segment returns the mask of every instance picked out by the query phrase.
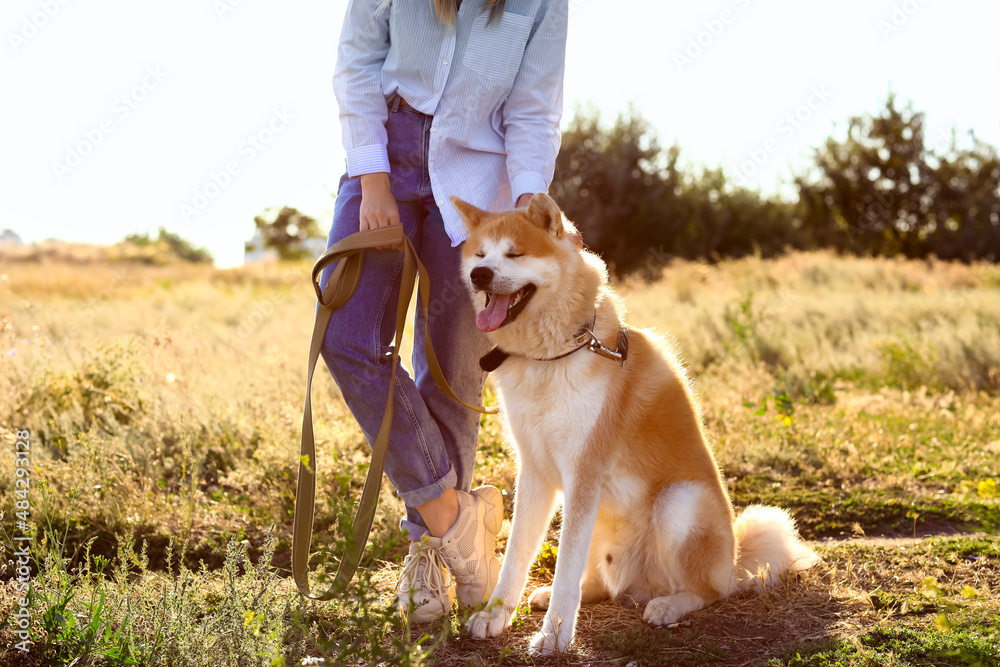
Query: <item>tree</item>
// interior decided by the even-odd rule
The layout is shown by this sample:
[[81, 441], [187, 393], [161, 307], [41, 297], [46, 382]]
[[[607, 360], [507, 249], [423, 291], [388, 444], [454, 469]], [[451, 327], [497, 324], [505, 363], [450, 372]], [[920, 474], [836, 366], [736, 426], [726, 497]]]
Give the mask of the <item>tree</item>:
[[972, 145], [969, 149], [957, 149], [954, 137], [945, 155], [935, 156], [937, 164], [933, 172], [935, 177], [927, 194], [934, 203], [929, 220], [925, 242], [928, 251], [942, 258], [971, 261], [977, 258], [1000, 262], [1000, 160], [996, 149], [971, 135]]
[[[640, 268], [645, 260], [647, 251], [657, 250], [664, 233], [658, 227], [665, 223], [658, 210], [667, 185], [659, 163], [663, 158], [659, 146], [646, 121], [634, 113], [619, 115], [612, 127], [606, 130], [601, 127], [599, 114], [591, 109], [578, 111], [562, 139], [562, 145], [556, 161], [555, 176], [550, 191], [568, 217], [576, 223], [587, 246], [604, 257], [616, 272], [624, 273]], [[666, 173], [675, 173], [676, 150], [667, 155]]]
[[311, 256], [310, 251], [304, 247], [304, 242], [310, 238], [324, 238], [315, 219], [298, 211], [294, 207], [284, 206], [279, 209], [271, 208], [265, 210], [264, 214], [255, 217], [254, 222], [261, 235], [265, 247], [274, 248], [282, 259], [303, 259]]
[[158, 246], [171, 255], [181, 260], [196, 263], [213, 263], [213, 257], [207, 249], [196, 246], [176, 233], [169, 232], [159, 226], [157, 238], [152, 238], [148, 233], [127, 235], [124, 241], [140, 247]]
[[805, 230], [821, 245], [830, 244], [851, 252], [918, 257], [933, 253], [945, 259], [1000, 258], [1000, 162], [995, 149], [972, 138], [972, 147], [959, 151], [953, 138], [946, 150], [938, 152], [925, 146], [924, 114], [913, 110], [912, 104], [898, 109], [895, 94], [889, 94], [885, 108], [877, 116], [856, 116], [849, 119], [846, 139], [830, 139], [816, 153], [816, 169], [797, 180]]
[[569, 217], [579, 226], [585, 243], [607, 261], [612, 271], [619, 275], [636, 272], [655, 278], [661, 265], [671, 257], [715, 259], [757, 253], [772, 255], [789, 246], [802, 246], [801, 237], [793, 223], [789, 204], [763, 199], [759, 193], [730, 184], [721, 169], [703, 169], [684, 174], [680, 166], [680, 149], [676, 145], [662, 151], [647, 122], [633, 112], [619, 116], [609, 129], [601, 126], [599, 114], [591, 110], [577, 113], [564, 135], [550, 192]]

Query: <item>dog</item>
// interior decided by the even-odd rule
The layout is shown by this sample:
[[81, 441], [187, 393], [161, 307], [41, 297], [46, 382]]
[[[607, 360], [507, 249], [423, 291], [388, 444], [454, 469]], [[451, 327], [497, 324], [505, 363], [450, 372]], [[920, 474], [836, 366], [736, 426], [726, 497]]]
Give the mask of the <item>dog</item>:
[[687, 374], [672, 345], [652, 330], [628, 329], [622, 322], [624, 305], [608, 283], [606, 266], [598, 256], [584, 249], [580, 235], [548, 194], [534, 194], [528, 207], [502, 213], [485, 212], [457, 198], [451, 198], [468, 229], [461, 262], [477, 314], [476, 323], [496, 347], [480, 364], [493, 371], [510, 440], [516, 453], [517, 475], [512, 527], [497, 585], [486, 607], [469, 617], [466, 628], [473, 637], [496, 637], [510, 624], [523, 592], [527, 577], [561, 493], [563, 514], [558, 556], [552, 587], [537, 588], [528, 601], [533, 608], [547, 609], [540, 631], [531, 639], [530, 652], [538, 656], [565, 651], [573, 640], [579, 606], [611, 598], [645, 605], [644, 620], [660, 628], [733, 593], [770, 586], [784, 574], [811, 567], [819, 558], [802, 540], [786, 510], [752, 505], [736, 516], [703, 429], [700, 410]]

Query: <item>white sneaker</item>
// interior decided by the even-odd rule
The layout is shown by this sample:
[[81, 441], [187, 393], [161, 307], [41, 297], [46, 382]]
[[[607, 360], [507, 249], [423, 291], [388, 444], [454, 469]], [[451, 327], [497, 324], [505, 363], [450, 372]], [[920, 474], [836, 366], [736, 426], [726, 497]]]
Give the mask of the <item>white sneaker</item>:
[[412, 610], [408, 617], [411, 623], [417, 624], [434, 622], [450, 613], [455, 594], [455, 583], [440, 549], [440, 540], [426, 535], [418, 542], [412, 542], [396, 587], [396, 600], [401, 614], [405, 615]]
[[[500, 530], [503, 517], [503, 499], [499, 490], [489, 485], [476, 488], [470, 493], [458, 491], [459, 516], [454, 526], [440, 540], [440, 551], [456, 582], [456, 595], [460, 603], [467, 607], [474, 607], [488, 600], [494, 589], [498, 579], [500, 564], [495, 552], [496, 537]], [[432, 543], [438, 540], [430, 537]]]

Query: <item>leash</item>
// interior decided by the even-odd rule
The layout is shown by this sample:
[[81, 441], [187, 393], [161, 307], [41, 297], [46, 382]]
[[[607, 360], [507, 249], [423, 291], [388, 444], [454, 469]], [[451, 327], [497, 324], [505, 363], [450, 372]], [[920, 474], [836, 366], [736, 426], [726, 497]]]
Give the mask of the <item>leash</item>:
[[[379, 496], [393, 413], [394, 381], [408, 306], [413, 293], [414, 283], [418, 277], [418, 306], [423, 309], [425, 325], [425, 353], [428, 367], [436, 384], [445, 394], [469, 408], [483, 414], [496, 414], [497, 408], [485, 408], [467, 403], [457, 396], [448, 384], [435, 356], [430, 339], [428, 310], [430, 287], [427, 272], [400, 224], [355, 233], [332, 246], [318, 259], [312, 270], [311, 279], [317, 295], [318, 305], [310, 347], [301, 437], [299, 465], [293, 524], [292, 573], [296, 585], [304, 597], [317, 600], [329, 600], [343, 592], [353, 577], [364, 551], [370, 533]], [[307, 577], [314, 516], [316, 459], [311, 404], [312, 379], [332, 313], [348, 301], [358, 285], [362, 271], [364, 251], [380, 246], [402, 245], [403, 251], [402, 280], [397, 308], [396, 328], [389, 387], [385, 413], [372, 450], [372, 458], [345, 552], [333, 581], [326, 591], [317, 595], [311, 593]], [[338, 262], [324, 290], [319, 286], [319, 273], [333, 262]]]

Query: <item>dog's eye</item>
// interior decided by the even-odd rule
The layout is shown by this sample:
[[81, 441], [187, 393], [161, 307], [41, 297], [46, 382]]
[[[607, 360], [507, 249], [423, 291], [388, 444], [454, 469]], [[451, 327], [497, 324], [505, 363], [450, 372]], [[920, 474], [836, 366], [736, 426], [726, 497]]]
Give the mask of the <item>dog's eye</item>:
[[485, 254], [481, 251], [476, 253], [476, 256], [480, 258], [484, 258], [485, 256]]
[[517, 258], [522, 256], [523, 255], [519, 253], [509, 252], [504, 255], [508, 258]]

